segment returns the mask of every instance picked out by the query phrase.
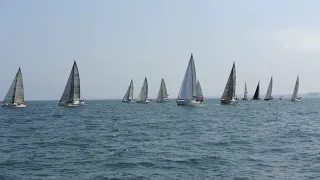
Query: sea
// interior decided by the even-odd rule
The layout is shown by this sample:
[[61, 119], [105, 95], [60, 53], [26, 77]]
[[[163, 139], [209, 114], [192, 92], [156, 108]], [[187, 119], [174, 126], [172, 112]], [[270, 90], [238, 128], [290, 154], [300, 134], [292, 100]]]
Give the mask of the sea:
[[218, 99], [209, 99], [200, 107], [177, 106], [174, 100], [168, 103], [158, 103], [154, 101], [149, 104], [123, 103], [119, 100], [98, 100], [86, 101], [87, 105], [80, 107], [65, 107], [57, 106], [57, 101], [28, 101], [28, 108], [18, 109], [0, 108], [0, 179], [7, 180], [65, 180], [176, 180], [208, 180], [217, 179], [244, 180], [248, 179], [267, 180], [274, 179], [279, 180], [286, 179], [303, 180], [320, 179], [320, 99], [309, 98], [298, 102], [292, 102], [288, 99], [267, 101], [240, 101], [235, 105], [221, 105]]

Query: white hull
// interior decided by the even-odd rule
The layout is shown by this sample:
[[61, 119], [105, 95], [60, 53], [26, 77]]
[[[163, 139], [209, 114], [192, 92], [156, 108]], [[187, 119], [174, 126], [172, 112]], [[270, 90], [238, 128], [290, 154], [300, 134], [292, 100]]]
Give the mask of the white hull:
[[63, 106], [74, 107], [85, 105], [85, 102], [81, 101], [83, 102], [76, 101], [75, 102], [69, 103], [58, 103], [59, 106]]
[[146, 99], [146, 100], [135, 101], [138, 103], [142, 104], [146, 104], [150, 103], [150, 100]]
[[132, 100], [122, 100], [122, 102], [127, 103], [132, 103], [136, 101]]
[[236, 104], [238, 101], [234, 99], [230, 100], [227, 100], [221, 99], [221, 104]]
[[193, 106], [197, 106], [201, 104], [201, 102], [194, 100], [176, 100], [178, 106], [179, 105]]
[[15, 103], [13, 104], [2, 104], [2, 107], [6, 107], [19, 108], [23, 108], [28, 107], [24, 104], [19, 104]]
[[161, 103], [170, 102], [170, 100], [168, 99], [162, 99], [160, 100], [156, 100], [156, 102]]
[[301, 101], [302, 100], [298, 98], [292, 100], [290, 101], [297, 102]]

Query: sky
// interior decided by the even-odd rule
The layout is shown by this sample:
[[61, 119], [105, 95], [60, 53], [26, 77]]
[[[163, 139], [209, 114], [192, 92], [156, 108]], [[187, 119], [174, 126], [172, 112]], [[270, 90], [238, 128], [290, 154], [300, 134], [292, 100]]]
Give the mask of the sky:
[[77, 60], [81, 81], [81, 94], [86, 99], [106, 99], [123, 98], [131, 79], [134, 81], [134, 95], [138, 97], [145, 75], [148, 79], [150, 98], [156, 98], [159, 89], [161, 78], [165, 80], [170, 98], [175, 99], [178, 94], [191, 53], [194, 57], [197, 75], [202, 87], [204, 96], [221, 96], [234, 61], [236, 65], [237, 81], [237, 95], [242, 96], [246, 80], [250, 96], [254, 93], [258, 81], [260, 81], [261, 97], [265, 95], [270, 78], [273, 75], [273, 94], [292, 94], [297, 74], [300, 78], [300, 93], [320, 92], [320, 22], [320, 1], [314, 0], [303, 1], [299, 0], [154, 0], [56, 0], [52, 1], [34, 0], [0, 0], [0, 98], [6, 94], [20, 65], [22, 71], [25, 91], [25, 100], [57, 100], [61, 97], [73, 64], [73, 60]]

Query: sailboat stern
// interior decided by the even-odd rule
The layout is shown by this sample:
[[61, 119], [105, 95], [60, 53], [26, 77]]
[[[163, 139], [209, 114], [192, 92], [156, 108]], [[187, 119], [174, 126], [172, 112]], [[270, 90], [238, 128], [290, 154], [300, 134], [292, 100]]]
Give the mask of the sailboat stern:
[[176, 100], [177, 104], [178, 105], [193, 106], [198, 106], [202, 103], [200, 101], [192, 100], [188, 100], [178, 99]]
[[233, 99], [230, 100], [226, 99], [221, 99], [221, 104], [227, 105], [231, 104], [235, 104], [239, 102], [237, 100], [233, 98]]

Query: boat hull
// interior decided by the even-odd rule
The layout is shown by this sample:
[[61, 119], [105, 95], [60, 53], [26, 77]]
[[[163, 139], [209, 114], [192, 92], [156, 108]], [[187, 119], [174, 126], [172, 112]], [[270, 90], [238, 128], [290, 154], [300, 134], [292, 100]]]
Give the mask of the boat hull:
[[132, 103], [136, 101], [132, 100], [122, 100], [122, 102], [127, 103]]
[[270, 99], [263, 99], [266, 101], [273, 100], [273, 98], [268, 98]]
[[236, 104], [237, 102], [238, 101], [234, 99], [230, 100], [227, 100], [221, 99], [221, 104], [227, 104], [225, 105], [230, 104]]
[[250, 99], [246, 98], [242, 98], [242, 100], [245, 100], [246, 101]]
[[170, 100], [168, 99], [162, 99], [160, 100], [156, 100], [156, 102], [161, 103], [170, 102]]
[[2, 104], [2, 107], [6, 108], [4, 107], [15, 108], [23, 108], [27, 107], [26, 104], [21, 104], [15, 103], [13, 104]]
[[259, 98], [257, 99], [251, 99], [254, 101], [262, 100]]
[[147, 99], [145, 100], [136, 101], [137, 103], [142, 104], [146, 104], [150, 103], [150, 100]]
[[59, 106], [63, 106], [72, 107], [82, 106], [85, 105], [85, 102], [74, 102], [70, 103], [58, 103]]
[[176, 100], [177, 104], [177, 105], [192, 106], [198, 106], [202, 103], [200, 101], [192, 100]]

